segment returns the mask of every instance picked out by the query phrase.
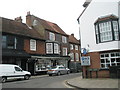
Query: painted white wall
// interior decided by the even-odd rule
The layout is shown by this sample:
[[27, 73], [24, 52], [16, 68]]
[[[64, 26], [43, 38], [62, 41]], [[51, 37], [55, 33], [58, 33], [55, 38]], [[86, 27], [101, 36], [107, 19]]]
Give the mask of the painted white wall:
[[[95, 21], [99, 18], [97, 17], [105, 16], [110, 14], [114, 14], [114, 15], [119, 16], [120, 19], [120, 14], [118, 15], [118, 1], [120, 1], [120, 0], [92, 0], [92, 1], [87, 8], [80, 18], [80, 24], [81, 40], [81, 48], [88, 48], [89, 50], [89, 52], [101, 51], [108, 50], [118, 49], [118, 43], [120, 43], [120, 42], [116, 41], [109, 42], [96, 44], [95, 30], [94, 25]], [[89, 48], [88, 46], [89, 44]], [[120, 5], [119, 6], [120, 8]], [[119, 48], [120, 50], [120, 47]]]

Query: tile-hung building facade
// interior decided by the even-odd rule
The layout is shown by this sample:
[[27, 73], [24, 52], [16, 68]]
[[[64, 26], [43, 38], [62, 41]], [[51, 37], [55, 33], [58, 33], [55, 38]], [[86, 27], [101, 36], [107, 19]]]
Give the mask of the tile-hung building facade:
[[[70, 59], [69, 55], [68, 57], [69, 51], [68, 35], [56, 24], [42, 19], [41, 19], [35, 16], [30, 14], [30, 13], [29, 11], [26, 17], [26, 24], [27, 24], [29, 28], [34, 28], [45, 40], [44, 44], [46, 44], [41, 49], [37, 48], [37, 41], [35, 39], [31, 39], [27, 42], [30, 43], [30, 47], [29, 51], [26, 47], [25, 49], [31, 56], [31, 60], [30, 58], [29, 62], [34, 61], [35, 61], [35, 66], [34, 64], [36, 71], [42, 71], [47, 70], [47, 68], [51, 67], [49, 66], [63, 65], [67, 67], [68, 67], [68, 62]], [[44, 51], [45, 53], [46, 54], [42, 54], [38, 52], [40, 51]], [[36, 52], [35, 54], [36, 50], [38, 50], [37, 54]]]
[[[119, 48], [120, 40], [120, 0], [112, 0], [106, 1], [108, 0], [92, 0], [90, 4], [88, 3], [83, 5], [86, 6], [85, 9], [78, 19], [80, 27], [81, 37], [81, 46], [82, 54], [81, 63], [83, 67], [83, 76], [86, 77], [110, 77], [110, 67], [117, 66], [119, 66], [120, 64], [120, 46]], [[87, 61], [86, 65], [85, 62], [85, 61]]]
[[71, 34], [70, 36], [69, 34], [69, 39], [70, 51], [70, 55], [71, 59], [69, 67], [71, 70], [71, 72], [77, 72], [81, 70], [80, 56], [80, 41], [75, 38], [74, 35], [75, 34]]

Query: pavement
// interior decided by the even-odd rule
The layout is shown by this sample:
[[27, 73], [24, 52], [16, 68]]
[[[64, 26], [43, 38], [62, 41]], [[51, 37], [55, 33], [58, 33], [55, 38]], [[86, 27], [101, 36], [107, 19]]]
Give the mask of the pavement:
[[[80, 90], [80, 89], [85, 90], [90, 90], [94, 89], [94, 90], [98, 89], [101, 90], [99, 89], [104, 90], [102, 89], [109, 90], [120, 90], [120, 79], [116, 79], [106, 78], [91, 78], [85, 79], [87, 78], [82, 78], [82, 76], [77, 77], [72, 79], [65, 80], [65, 82], [64, 83], [69, 86]], [[34, 76], [31, 76], [31, 78], [37, 78], [48, 77], [48, 75], [38, 75]]]
[[92, 78], [86, 79], [82, 78], [82, 76], [72, 79], [70, 79], [65, 81], [66, 84], [72, 87], [76, 87], [74, 88], [85, 90], [83, 89], [87, 90], [91, 89], [90, 90], [94, 89], [94, 90], [98, 89], [101, 90], [99, 89], [104, 90], [102, 89], [109, 90], [120, 90], [120, 79], [116, 79], [106, 78]]

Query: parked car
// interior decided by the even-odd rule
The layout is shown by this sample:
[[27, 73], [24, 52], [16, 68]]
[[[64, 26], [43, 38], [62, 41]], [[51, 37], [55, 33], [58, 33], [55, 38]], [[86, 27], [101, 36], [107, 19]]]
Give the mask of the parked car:
[[13, 79], [23, 79], [28, 80], [30, 78], [31, 74], [31, 73], [27, 71], [23, 71], [18, 65], [4, 64], [0, 64], [0, 77], [1, 81], [0, 82], [4, 83], [5, 82], [10, 79], [12, 80]]
[[63, 66], [56, 66], [54, 67], [50, 67], [52, 68], [48, 70], [47, 74], [50, 76], [54, 75], [58, 75], [58, 76], [62, 74], [69, 74], [70, 73], [70, 69], [67, 68]]

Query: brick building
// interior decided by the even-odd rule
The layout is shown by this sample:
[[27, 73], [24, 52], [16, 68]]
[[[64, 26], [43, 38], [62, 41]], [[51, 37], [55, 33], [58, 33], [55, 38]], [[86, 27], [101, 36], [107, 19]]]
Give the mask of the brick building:
[[69, 67], [71, 70], [71, 72], [77, 72], [81, 70], [81, 66], [80, 57], [80, 41], [75, 38], [74, 34], [70, 34], [72, 35], [69, 35], [69, 41], [70, 51], [70, 55], [71, 59]]
[[[120, 0], [114, 0], [116, 1], [111, 0], [107, 1], [107, 0], [102, 1], [100, 0], [93, 0], [90, 2], [84, 3], [85, 8], [81, 15], [79, 16], [78, 21], [80, 26], [81, 40], [81, 51], [82, 53], [81, 64], [83, 67], [83, 77], [110, 77], [111, 75], [111, 67], [120, 67], [120, 49], [119, 45], [120, 41], [120, 27], [119, 29], [120, 23]], [[117, 73], [119, 72], [117, 70], [117, 69], [112, 70]], [[116, 74], [118, 75], [120, 74]]]

